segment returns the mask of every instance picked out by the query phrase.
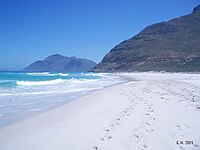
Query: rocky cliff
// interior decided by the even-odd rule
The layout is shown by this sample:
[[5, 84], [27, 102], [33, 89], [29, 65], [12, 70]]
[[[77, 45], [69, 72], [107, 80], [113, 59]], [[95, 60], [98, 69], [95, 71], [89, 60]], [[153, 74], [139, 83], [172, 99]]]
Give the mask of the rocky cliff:
[[180, 72], [188, 71], [192, 72], [196, 71], [200, 71], [200, 5], [195, 8], [191, 14], [183, 16], [182, 17], [173, 19], [167, 22], [158, 23], [148, 26], [136, 35], [129, 39], [124, 41], [113, 48], [103, 59], [97, 66], [92, 69], [92, 71], [97, 72], [116, 72], [129, 71], [127, 72], [136, 71], [159, 71]]

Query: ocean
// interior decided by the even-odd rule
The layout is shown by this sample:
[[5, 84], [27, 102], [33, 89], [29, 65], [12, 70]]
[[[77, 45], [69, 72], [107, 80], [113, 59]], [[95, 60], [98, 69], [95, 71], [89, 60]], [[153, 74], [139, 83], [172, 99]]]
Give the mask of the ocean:
[[68, 102], [86, 94], [90, 91], [99, 89], [122, 82], [125, 80], [113, 74], [105, 73], [67, 73], [45, 72], [0, 72], [0, 128], [4, 127], [24, 119], [30, 116], [49, 109], [53, 108], [62, 104]]

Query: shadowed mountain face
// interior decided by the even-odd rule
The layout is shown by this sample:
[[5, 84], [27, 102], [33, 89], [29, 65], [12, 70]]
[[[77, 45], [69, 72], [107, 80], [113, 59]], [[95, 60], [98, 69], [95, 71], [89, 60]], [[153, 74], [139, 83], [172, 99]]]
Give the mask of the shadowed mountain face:
[[200, 71], [200, 5], [195, 8], [191, 14], [174, 19], [167, 22], [163, 22], [155, 24], [148, 26], [137, 35], [119, 44], [112, 49], [111, 50], [96, 67], [93, 68], [92, 71], [97, 72], [107, 72], [138, 71], [168, 71], [172, 72], [187, 71]]
[[37, 61], [33, 63], [24, 69], [24, 71], [42, 71], [59, 72], [85, 72], [91, 70], [96, 64], [96, 63], [90, 60], [73, 57], [67, 57], [57, 54], [56, 54], [48, 57], [42, 61]]

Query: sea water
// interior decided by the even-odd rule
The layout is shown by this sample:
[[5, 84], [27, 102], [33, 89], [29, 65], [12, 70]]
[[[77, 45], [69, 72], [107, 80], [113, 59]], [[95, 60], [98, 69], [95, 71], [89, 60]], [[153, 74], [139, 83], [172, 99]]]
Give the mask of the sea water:
[[125, 81], [117, 76], [112, 74], [106, 73], [66, 73], [44, 72], [0, 72], [0, 128], [4, 127], [42, 111], [50, 109], [54, 107], [70, 101], [81, 96], [86, 94], [90, 91], [103, 88], [103, 87], [119, 83]]

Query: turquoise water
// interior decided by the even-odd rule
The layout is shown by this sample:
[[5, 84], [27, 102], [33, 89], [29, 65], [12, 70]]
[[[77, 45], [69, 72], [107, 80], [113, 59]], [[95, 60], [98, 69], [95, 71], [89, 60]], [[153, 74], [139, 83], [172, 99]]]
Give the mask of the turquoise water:
[[[100, 75], [97, 74], [97, 75], [89, 73], [83, 74], [85, 73], [59, 73], [41, 72], [36, 73], [16, 72], [0, 72], [0, 87], [6, 87], [10, 88], [15, 87], [18, 85], [22, 85], [23, 84], [22, 81], [26, 81], [28, 83], [27, 81], [29, 81], [31, 86], [31, 82], [36, 81], [36, 82], [39, 81], [50, 81], [58, 79], [68, 80], [71, 79], [100, 79]], [[38, 82], [38, 86], [40, 83]]]
[[76, 98], [86, 94], [90, 91], [103, 88], [103, 87], [123, 82], [123, 80], [115, 75], [111, 74], [103, 73], [67, 73], [45, 72], [0, 72], [0, 128], [16, 122], [36, 113], [46, 110], [70, 101]]

